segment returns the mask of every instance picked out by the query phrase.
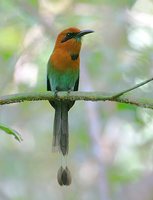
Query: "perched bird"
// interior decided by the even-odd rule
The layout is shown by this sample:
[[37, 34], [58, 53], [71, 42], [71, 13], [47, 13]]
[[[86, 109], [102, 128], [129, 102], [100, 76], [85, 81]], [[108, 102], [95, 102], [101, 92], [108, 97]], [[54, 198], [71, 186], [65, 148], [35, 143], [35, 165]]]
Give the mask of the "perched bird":
[[[81, 42], [82, 36], [94, 32], [91, 30], [86, 30], [80, 31], [78, 28], [72, 27], [61, 32], [57, 37], [54, 49], [49, 59], [47, 67], [47, 91], [54, 91], [56, 96], [58, 91], [77, 91], [79, 83], [79, 77], [80, 57], [79, 57], [81, 46]], [[66, 100], [53, 100], [49, 102], [55, 109], [54, 125], [53, 132], [53, 151], [58, 150], [65, 156], [68, 152], [69, 141], [68, 120], [68, 112], [73, 105], [74, 105], [74, 101]]]

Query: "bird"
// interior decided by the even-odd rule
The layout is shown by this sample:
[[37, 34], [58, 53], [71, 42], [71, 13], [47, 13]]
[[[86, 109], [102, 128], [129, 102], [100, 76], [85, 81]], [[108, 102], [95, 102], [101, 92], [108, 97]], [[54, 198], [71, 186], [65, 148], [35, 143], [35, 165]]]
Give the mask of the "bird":
[[[82, 41], [83, 36], [95, 31], [90, 30], [81, 30], [75, 27], [71, 27], [64, 30], [58, 34], [53, 51], [50, 56], [48, 61], [47, 68], [47, 91], [53, 91], [56, 97], [59, 91], [65, 91], [69, 92], [78, 90], [79, 83], [80, 69], [80, 53]], [[53, 131], [53, 136], [52, 147], [53, 151], [57, 151], [61, 152], [63, 156], [67, 155], [69, 150], [69, 138], [68, 117], [68, 113], [72, 106], [74, 105], [75, 101], [65, 100], [49, 100], [50, 104], [55, 110], [54, 122]]]

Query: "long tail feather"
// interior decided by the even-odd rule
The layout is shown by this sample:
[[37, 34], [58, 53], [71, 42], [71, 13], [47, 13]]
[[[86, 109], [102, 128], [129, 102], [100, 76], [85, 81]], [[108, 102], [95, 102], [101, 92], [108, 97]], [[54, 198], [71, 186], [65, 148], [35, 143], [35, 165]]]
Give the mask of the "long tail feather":
[[61, 129], [61, 104], [59, 101], [59, 104], [55, 107], [55, 111], [54, 124], [53, 133], [53, 137], [52, 148], [53, 152], [56, 151], [60, 151], [60, 145]]
[[60, 144], [60, 148], [61, 150], [63, 155], [64, 155], [68, 154], [69, 142], [69, 137], [68, 122], [68, 107], [67, 103], [63, 102], [61, 105], [61, 130]]
[[64, 102], [59, 102], [57, 106], [56, 104], [55, 111], [54, 123], [53, 136], [53, 142], [52, 147], [53, 151], [61, 151], [63, 155], [64, 155], [68, 154], [69, 140], [68, 120], [68, 104]]

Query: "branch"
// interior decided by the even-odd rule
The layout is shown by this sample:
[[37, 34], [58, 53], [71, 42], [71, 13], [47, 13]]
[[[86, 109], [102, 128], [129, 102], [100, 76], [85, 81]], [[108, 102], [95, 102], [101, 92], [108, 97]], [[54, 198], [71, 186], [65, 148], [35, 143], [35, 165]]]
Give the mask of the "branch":
[[125, 90], [116, 94], [112, 96], [112, 99], [114, 99], [118, 97], [123, 95], [124, 94], [129, 92], [133, 90], [146, 84], [152, 81], [153, 79], [153, 77], [151, 78], [136, 85], [135, 86]]
[[27, 101], [31, 101], [50, 100], [76, 100], [95, 101], [113, 101], [123, 103], [125, 103], [138, 106], [140, 107], [153, 109], [153, 99], [149, 98], [132, 97], [128, 95], [127, 94], [125, 98], [124, 96], [116, 97], [114, 99], [115, 94], [113, 95], [108, 93], [98, 92], [69, 92], [71, 93], [63, 92], [58, 92], [57, 96], [55, 98], [54, 92], [52, 92], [48, 91], [50, 92], [34, 93], [26, 93], [9, 95], [0, 97], [0, 105], [15, 103], [17, 103]]

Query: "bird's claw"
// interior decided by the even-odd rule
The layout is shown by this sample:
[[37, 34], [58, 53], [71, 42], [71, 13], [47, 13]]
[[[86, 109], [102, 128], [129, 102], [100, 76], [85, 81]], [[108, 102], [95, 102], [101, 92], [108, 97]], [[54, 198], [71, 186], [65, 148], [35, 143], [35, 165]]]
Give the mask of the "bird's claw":
[[59, 97], [58, 96], [58, 90], [55, 90], [54, 93], [55, 98]]
[[67, 92], [69, 96], [70, 92], [74, 91], [71, 89], [70, 88]]

